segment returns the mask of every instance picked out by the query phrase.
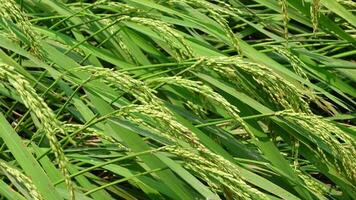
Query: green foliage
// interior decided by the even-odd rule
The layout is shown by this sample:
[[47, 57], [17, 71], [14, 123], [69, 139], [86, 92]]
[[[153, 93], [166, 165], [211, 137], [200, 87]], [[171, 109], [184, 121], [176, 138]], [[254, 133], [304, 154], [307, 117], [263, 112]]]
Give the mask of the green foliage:
[[80, 200], [125, 199], [356, 199], [356, 156], [355, 100], [356, 94], [355, 33], [356, 19], [353, 12], [356, 6], [352, 1], [320, 0], [225, 0], [179, 0], [157, 1], [152, 0], [88, 1], [62, 0], [0, 0], [0, 196], [5, 199], [76, 199]]

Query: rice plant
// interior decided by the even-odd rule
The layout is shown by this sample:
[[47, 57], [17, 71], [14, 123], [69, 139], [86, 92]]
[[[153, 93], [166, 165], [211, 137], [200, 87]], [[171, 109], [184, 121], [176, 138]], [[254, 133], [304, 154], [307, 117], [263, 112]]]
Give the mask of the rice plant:
[[215, 199], [356, 199], [356, 117], [355, 62], [356, 30], [355, 3], [347, 0], [302, 0], [235, 0], [231, 1], [213, 0], [154, 1], [150, 0], [97, 0], [0, 0], [0, 199], [20, 200], [27, 199], [45, 200], [70, 199], [75, 200], [130, 199]]

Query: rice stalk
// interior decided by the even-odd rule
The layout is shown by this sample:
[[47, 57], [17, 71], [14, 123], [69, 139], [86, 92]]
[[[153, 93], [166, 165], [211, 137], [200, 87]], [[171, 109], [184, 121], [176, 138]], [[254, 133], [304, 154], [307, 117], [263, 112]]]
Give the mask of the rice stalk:
[[41, 200], [43, 199], [36, 187], [32, 182], [31, 179], [24, 174], [18, 170], [10, 166], [5, 162], [1, 160], [0, 161], [0, 167], [1, 171], [9, 177], [13, 177], [15, 178], [17, 182], [21, 183], [24, 186], [31, 197], [32, 199], [37, 200]]
[[63, 135], [67, 135], [61, 124], [53, 112], [48, 106], [42, 98], [37, 94], [35, 90], [26, 79], [22, 75], [15, 71], [13, 67], [6, 65], [0, 65], [0, 78], [6, 80], [14, 87], [21, 98], [24, 105], [34, 113], [41, 123], [42, 126], [41, 129], [46, 135], [49, 141], [51, 149], [53, 150], [56, 160], [61, 171], [65, 179], [65, 182], [71, 195], [71, 199], [75, 199], [74, 192], [74, 187], [72, 181], [71, 181], [69, 172], [66, 166], [67, 166], [68, 161], [59, 142], [58, 141], [56, 135], [58, 133]]

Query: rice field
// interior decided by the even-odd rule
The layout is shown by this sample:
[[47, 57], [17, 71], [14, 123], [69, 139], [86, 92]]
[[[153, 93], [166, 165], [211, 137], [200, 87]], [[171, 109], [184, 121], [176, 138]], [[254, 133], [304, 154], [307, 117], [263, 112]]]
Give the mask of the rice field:
[[356, 24], [356, 3], [350, 0], [114, 0], [0, 0], [0, 199], [19, 200], [102, 200], [121, 199], [136, 200], [157, 199], [188, 200], [278, 199], [293, 200], [335, 199], [346, 200], [356, 199]]

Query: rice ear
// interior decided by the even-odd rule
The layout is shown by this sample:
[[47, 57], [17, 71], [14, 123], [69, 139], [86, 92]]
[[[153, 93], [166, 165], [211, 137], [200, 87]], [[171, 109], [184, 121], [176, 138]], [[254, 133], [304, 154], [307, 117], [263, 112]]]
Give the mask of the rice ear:
[[286, 0], [279, 0], [279, 3], [281, 7], [281, 11], [283, 16], [284, 32], [284, 37], [286, 41], [285, 45], [287, 48], [288, 44], [289, 38], [288, 23], [289, 21], [288, 10], [288, 1]]
[[67, 134], [53, 112], [48, 106], [42, 98], [37, 94], [35, 90], [25, 78], [20, 74], [12, 67], [7, 65], [0, 65], [0, 79], [5, 79], [15, 88], [23, 102], [25, 106], [33, 112], [42, 124], [42, 130], [46, 135], [49, 141], [50, 146], [54, 153], [59, 167], [65, 179], [66, 184], [70, 193], [72, 199], [74, 199], [74, 187], [72, 181], [71, 181], [69, 172], [66, 166], [67, 166], [68, 161], [60, 144], [55, 134], [58, 133], [65, 135]]
[[312, 0], [311, 4], [311, 8], [309, 9], [311, 9], [310, 14], [311, 12], [311, 19], [313, 27], [313, 32], [315, 35], [318, 28], [319, 15], [321, 14], [319, 13], [320, 7], [320, 0]]
[[43, 58], [43, 56], [40, 43], [39, 41], [41, 40], [37, 33], [36, 34], [33, 30], [32, 25], [29, 20], [24, 13], [23, 13], [14, 0], [0, 0], [0, 14], [3, 19], [4, 24], [7, 25], [6, 30], [10, 31], [16, 38], [16, 35], [11, 27], [10, 25], [9, 27], [8, 21], [16, 23], [16, 24], [21, 31], [26, 37], [28, 39], [30, 48], [33, 55], [37, 56], [39, 58]]
[[[333, 164], [339, 173], [352, 182], [356, 183], [356, 162], [354, 158], [356, 154], [356, 143], [353, 138], [336, 126], [318, 116], [314, 115], [310, 115], [303, 113], [297, 113], [289, 111], [283, 111], [276, 113], [277, 116], [281, 116], [286, 119], [295, 122], [299, 126], [307, 130], [309, 139], [317, 143], [316, 138], [320, 140], [330, 148], [331, 154], [335, 157], [335, 160], [329, 160], [326, 156], [323, 150], [318, 146], [317, 150], [324, 162]], [[336, 159], [337, 157], [342, 158], [339, 160]]]
[[[220, 57], [213, 57], [203, 58], [203, 61], [198, 60], [195, 70], [199, 69], [206, 70], [212, 70], [224, 77], [235, 85], [237, 89], [242, 90], [257, 99], [262, 97], [251, 87], [258, 85], [273, 104], [280, 108], [287, 109], [292, 109], [296, 111], [301, 111], [311, 113], [308, 103], [303, 98], [305, 93], [296, 87], [267, 67], [258, 63], [252, 62], [237, 56], [227, 57], [222, 56]], [[252, 84], [246, 81], [241, 73], [242, 72], [251, 76], [256, 83], [253, 86], [244, 84]]]
[[0, 168], [3, 172], [5, 174], [8, 176], [11, 176], [16, 179], [17, 182], [22, 183], [33, 200], [41, 200], [43, 199], [36, 187], [32, 182], [31, 179], [17, 169], [14, 168], [7, 164], [5, 161], [1, 160], [0, 161]]

